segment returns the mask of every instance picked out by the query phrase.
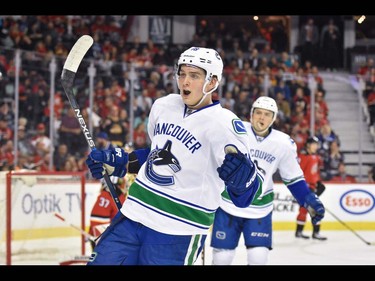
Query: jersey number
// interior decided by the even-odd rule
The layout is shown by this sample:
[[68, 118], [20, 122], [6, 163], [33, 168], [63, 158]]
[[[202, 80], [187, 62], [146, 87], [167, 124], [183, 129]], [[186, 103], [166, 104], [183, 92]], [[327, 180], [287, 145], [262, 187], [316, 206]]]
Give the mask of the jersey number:
[[107, 208], [110, 203], [110, 200], [104, 197], [100, 197], [99, 204], [100, 207]]

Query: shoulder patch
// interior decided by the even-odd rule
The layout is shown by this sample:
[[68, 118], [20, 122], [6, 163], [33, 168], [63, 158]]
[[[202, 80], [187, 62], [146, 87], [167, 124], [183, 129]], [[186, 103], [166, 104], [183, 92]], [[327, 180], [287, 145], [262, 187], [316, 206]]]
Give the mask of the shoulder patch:
[[232, 122], [233, 127], [235, 132], [238, 134], [247, 134], [247, 132], [243, 123], [240, 119], [233, 119]]

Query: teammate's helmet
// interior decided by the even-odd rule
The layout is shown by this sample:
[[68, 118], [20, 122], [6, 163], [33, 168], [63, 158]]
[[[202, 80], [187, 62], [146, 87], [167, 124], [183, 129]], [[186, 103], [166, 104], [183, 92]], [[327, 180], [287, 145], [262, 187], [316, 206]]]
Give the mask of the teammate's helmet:
[[219, 54], [215, 49], [196, 47], [192, 47], [182, 53], [179, 58], [177, 64], [176, 76], [178, 77], [180, 70], [181, 65], [192, 65], [204, 69], [206, 72], [206, 76], [205, 80], [210, 81], [213, 76], [217, 76], [218, 82], [217, 87], [222, 78], [223, 66], [223, 62]]
[[319, 144], [319, 140], [316, 136], [312, 136], [307, 139], [305, 144], [307, 145], [312, 143], [316, 143]]
[[278, 113], [278, 109], [276, 101], [272, 98], [267, 96], [262, 96], [258, 98], [257, 99], [252, 105], [251, 112], [251, 117], [255, 108], [259, 108], [269, 110], [273, 112], [274, 113], [273, 118], [271, 125], [273, 124], [273, 123], [276, 119]]

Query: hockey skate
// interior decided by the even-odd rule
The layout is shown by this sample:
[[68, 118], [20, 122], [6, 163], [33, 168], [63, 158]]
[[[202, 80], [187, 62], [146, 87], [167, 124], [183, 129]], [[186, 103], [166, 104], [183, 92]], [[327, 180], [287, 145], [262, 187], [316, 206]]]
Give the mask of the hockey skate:
[[318, 240], [323, 241], [327, 240], [327, 237], [322, 236], [320, 233], [313, 233], [312, 236], [312, 238]]
[[309, 239], [310, 237], [306, 235], [303, 234], [302, 231], [296, 231], [295, 236], [297, 238]]
[[327, 240], [327, 237], [321, 236], [320, 231], [320, 225], [314, 225], [313, 227], [313, 231], [312, 238], [318, 240], [323, 241]]
[[309, 239], [310, 237], [306, 235], [305, 236], [302, 232], [304, 227], [304, 225], [297, 224], [296, 232], [295, 233], [295, 237], [298, 238]]

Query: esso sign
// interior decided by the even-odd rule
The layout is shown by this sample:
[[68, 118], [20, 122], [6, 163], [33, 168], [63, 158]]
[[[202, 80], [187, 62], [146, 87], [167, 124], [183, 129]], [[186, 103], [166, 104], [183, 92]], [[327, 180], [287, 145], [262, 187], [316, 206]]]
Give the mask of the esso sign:
[[351, 190], [343, 194], [340, 199], [340, 204], [343, 209], [347, 212], [351, 214], [364, 214], [369, 212], [374, 208], [375, 204], [375, 197], [369, 192], [365, 190], [355, 189], [357, 190]]

